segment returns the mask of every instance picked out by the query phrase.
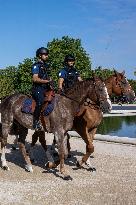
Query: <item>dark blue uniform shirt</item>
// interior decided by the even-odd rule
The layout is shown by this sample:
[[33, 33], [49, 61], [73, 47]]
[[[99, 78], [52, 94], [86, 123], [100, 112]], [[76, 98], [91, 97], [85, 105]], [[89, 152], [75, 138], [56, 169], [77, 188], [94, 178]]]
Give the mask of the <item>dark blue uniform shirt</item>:
[[78, 78], [80, 75], [78, 71], [77, 72], [76, 68], [72, 67], [73, 68], [65, 67], [61, 70], [60, 70], [59, 74], [59, 78], [63, 78], [64, 80], [64, 85], [63, 83], [64, 90], [68, 88], [71, 88], [75, 83], [78, 79]]
[[[36, 62], [38, 63], [33, 64], [32, 69], [32, 75], [37, 74], [38, 74], [38, 76], [40, 79], [49, 80], [50, 71], [47, 67], [47, 64], [40, 62]], [[44, 84], [46, 83], [41, 84], [43, 83], [33, 82], [33, 87], [44, 87], [46, 89], [49, 85], [48, 83]]]

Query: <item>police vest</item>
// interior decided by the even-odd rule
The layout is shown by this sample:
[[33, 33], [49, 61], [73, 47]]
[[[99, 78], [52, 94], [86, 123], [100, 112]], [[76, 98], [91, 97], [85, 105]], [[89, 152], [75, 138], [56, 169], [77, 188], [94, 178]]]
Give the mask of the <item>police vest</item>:
[[[40, 79], [49, 80], [50, 72], [50, 70], [47, 64], [40, 62], [33, 64], [37, 66], [38, 66], [39, 70], [38, 76]], [[49, 83], [44, 84], [33, 82], [33, 86], [36, 87], [44, 87], [46, 89], [47, 88], [48, 90], [49, 86]]]
[[78, 80], [79, 75], [76, 69], [74, 68], [68, 69], [67, 67], [65, 68], [64, 68], [66, 72], [66, 78], [64, 80], [64, 89], [70, 88], [73, 87], [73, 86]]

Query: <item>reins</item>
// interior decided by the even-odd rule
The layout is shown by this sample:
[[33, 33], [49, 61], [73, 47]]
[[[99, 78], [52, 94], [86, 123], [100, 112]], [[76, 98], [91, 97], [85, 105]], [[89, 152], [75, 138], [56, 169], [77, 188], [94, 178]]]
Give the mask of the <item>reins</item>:
[[126, 84], [124, 82], [120, 81], [118, 81], [117, 76], [115, 80], [116, 82], [115, 81], [116, 85], [118, 85], [120, 88], [122, 95], [124, 95], [124, 89], [122, 85], [122, 84]]
[[[98, 106], [99, 107], [101, 101], [103, 101], [108, 98], [104, 98], [99, 100], [99, 97], [96, 91], [96, 81], [93, 81], [93, 84], [92, 84], [94, 88], [97, 99], [96, 101], [98, 102], [94, 103], [96, 102], [92, 103], [94, 101], [89, 102], [89, 103], [88, 107], [89, 105], [92, 106], [90, 105], [94, 106]], [[78, 101], [71, 97], [70, 97], [64, 93], [59, 94], [61, 95], [77, 103], [83, 104], [82, 103]], [[86, 102], [85, 100], [84, 104]], [[87, 105], [86, 104], [86, 106], [87, 106]]]
[[80, 102], [70, 97], [63, 93], [60, 94], [60, 95], [65, 97], [69, 99], [78, 103]]
[[[98, 103], [99, 105], [97, 106], [99, 106], [101, 102], [106, 100], [110, 98], [102, 97], [104, 98], [100, 98], [97, 93], [95, 88], [96, 86], [96, 82], [93, 83], [95, 93], [97, 98], [96, 106]], [[105, 87], [106, 87], [106, 86], [105, 85]]]

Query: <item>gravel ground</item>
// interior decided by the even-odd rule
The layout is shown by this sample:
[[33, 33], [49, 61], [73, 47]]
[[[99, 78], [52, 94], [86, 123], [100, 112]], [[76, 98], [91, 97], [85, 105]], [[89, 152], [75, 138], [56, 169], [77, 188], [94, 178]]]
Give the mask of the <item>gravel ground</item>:
[[[71, 150], [72, 157], [66, 161], [66, 166], [70, 175], [74, 179], [71, 181], [64, 181], [58, 171], [58, 169], [52, 170], [46, 170], [44, 165], [47, 160], [44, 152], [39, 143], [38, 142], [35, 148], [34, 153], [37, 163], [33, 164], [34, 173], [29, 173], [24, 170], [24, 162], [19, 150], [12, 151], [11, 147], [14, 137], [10, 136], [8, 140], [7, 159], [10, 171], [4, 171], [0, 168], [0, 205], [4, 205], [8, 204], [15, 205], [26, 205], [33, 204], [44, 205], [48, 204], [57, 205], [115, 205], [113, 204], [123, 205], [136, 204], [136, 147], [131, 145], [125, 145], [114, 143], [107, 143], [94, 140], [95, 151], [91, 158], [92, 166], [96, 168], [96, 172], [90, 172], [86, 166], [82, 169], [76, 169], [75, 163], [76, 159], [80, 159], [85, 151], [85, 145], [81, 138], [73, 137], [70, 139], [72, 149]], [[52, 140], [53, 135], [48, 134], [47, 137], [49, 145]], [[31, 131], [27, 138], [27, 143], [31, 142]]]

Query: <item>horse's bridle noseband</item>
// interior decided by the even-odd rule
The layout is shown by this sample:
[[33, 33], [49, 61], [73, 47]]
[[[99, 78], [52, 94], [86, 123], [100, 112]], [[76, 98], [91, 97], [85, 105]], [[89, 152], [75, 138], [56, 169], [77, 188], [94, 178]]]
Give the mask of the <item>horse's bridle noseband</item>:
[[[120, 88], [122, 96], [123, 95], [126, 93], [124, 92], [125, 90], [125, 84], [127, 83], [122, 81], [121, 79], [119, 82], [117, 76], [115, 79], [116, 87], [118, 85]], [[128, 91], [129, 91], [129, 90], [128, 89]]]

